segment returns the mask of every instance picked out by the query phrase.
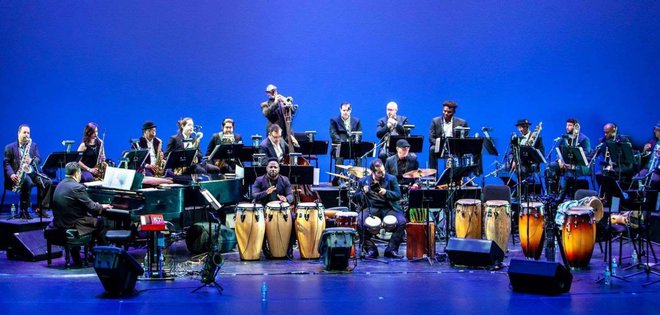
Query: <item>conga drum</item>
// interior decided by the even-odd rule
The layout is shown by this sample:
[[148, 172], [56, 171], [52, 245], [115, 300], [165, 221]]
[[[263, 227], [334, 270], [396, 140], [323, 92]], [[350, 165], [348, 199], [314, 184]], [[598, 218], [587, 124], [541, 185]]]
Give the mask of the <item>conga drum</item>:
[[457, 238], [466, 238], [481, 239], [482, 214], [481, 201], [477, 199], [460, 199], [456, 201], [455, 208], [455, 226]]
[[264, 239], [265, 231], [264, 209], [261, 204], [241, 203], [236, 206], [235, 227], [240, 259], [243, 260], [259, 260]]
[[306, 202], [308, 203], [299, 203], [296, 208], [296, 234], [298, 239], [301, 258], [306, 259], [310, 259], [319, 258], [318, 246], [322, 233], [325, 228], [324, 205], [319, 203]]
[[545, 235], [544, 230], [545, 213], [543, 203], [539, 202], [522, 202], [518, 221], [519, 227], [519, 235], [522, 249], [525, 257], [532, 258], [536, 260], [540, 258], [543, 248]]
[[509, 202], [504, 200], [490, 200], [485, 203], [485, 216], [484, 220], [485, 230], [485, 235], [487, 240], [492, 240], [506, 253], [510, 234], [511, 232], [511, 214]]
[[265, 208], [265, 228], [266, 238], [272, 258], [282, 258], [286, 257], [291, 235], [293, 223], [292, 224], [293, 219], [290, 215], [290, 206], [288, 203], [279, 201], [270, 201]]
[[569, 266], [575, 269], [581, 269], [588, 266], [593, 252], [595, 241], [595, 233], [596, 227], [592, 210], [590, 207], [584, 207], [576, 206], [567, 211], [566, 210], [565, 221], [562, 227], [562, 240], [565, 257]]

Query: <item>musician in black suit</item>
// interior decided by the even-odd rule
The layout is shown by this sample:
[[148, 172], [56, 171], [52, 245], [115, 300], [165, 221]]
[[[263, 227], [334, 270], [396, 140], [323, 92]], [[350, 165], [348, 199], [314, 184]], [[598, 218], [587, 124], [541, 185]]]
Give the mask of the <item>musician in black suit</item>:
[[402, 126], [408, 124], [408, 118], [405, 116], [397, 115], [398, 109], [398, 103], [391, 101], [386, 106], [386, 116], [381, 118], [377, 122], [377, 130], [376, 135], [380, 142], [385, 141], [379, 154], [379, 158], [385, 163], [386, 159], [390, 155], [388, 151], [389, 140], [389, 136], [407, 136], [407, 130]]
[[419, 179], [404, 178], [402, 175], [410, 171], [419, 169], [419, 163], [415, 154], [409, 152], [410, 145], [406, 139], [399, 139], [396, 144], [396, 154], [389, 157], [385, 163], [385, 169], [388, 174], [395, 176], [400, 184], [409, 185], [414, 189], [420, 188]]
[[168, 157], [171, 152], [176, 150], [191, 149], [198, 149], [195, 155], [197, 158], [197, 162], [182, 172], [185, 174], [204, 174], [209, 173], [216, 174], [220, 172], [219, 168], [202, 160], [202, 155], [199, 149], [200, 140], [202, 139], [204, 133], [200, 132], [194, 133], [194, 121], [189, 117], [185, 117], [178, 121], [177, 123], [179, 130], [177, 134], [170, 137], [165, 152], [165, 156]]
[[155, 164], [159, 157], [164, 161], [164, 155], [162, 148], [162, 140], [156, 136], [156, 130], [157, 126], [151, 121], [146, 121], [142, 127], [143, 136], [139, 138], [137, 145], [139, 149], [147, 149], [148, 153], [145, 158], [143, 170], [140, 170], [147, 176], [155, 176], [154, 169], [160, 166]]
[[[53, 203], [53, 220], [50, 226], [61, 230], [72, 229], [76, 229], [80, 235], [85, 235], [92, 234], [99, 245], [105, 244], [103, 223], [97, 216], [101, 214], [105, 209], [109, 209], [110, 205], [100, 204], [91, 200], [89, 197], [85, 186], [79, 183], [81, 179], [81, 170], [78, 162], [71, 162], [66, 164], [65, 169], [65, 179], [58, 184], [54, 192]], [[73, 249], [72, 256], [75, 264], [81, 264], [79, 247]]]
[[296, 112], [298, 106], [293, 104], [293, 99], [290, 97], [285, 97], [279, 94], [276, 86], [269, 84], [266, 88], [266, 93], [268, 97], [267, 101], [261, 103], [262, 114], [267, 118], [268, 122], [266, 130], [270, 130], [270, 128], [273, 124], [277, 124], [282, 130], [282, 136], [287, 142], [290, 137], [293, 145], [297, 147], [298, 145], [297, 141], [292, 133], [292, 131], [287, 129], [285, 114], [287, 110], [291, 112], [291, 120]]
[[[20, 182], [19, 169], [23, 160], [34, 170], [30, 173], [24, 173], [23, 182], [20, 187], [20, 191], [19, 204], [21, 217], [29, 219], [30, 217], [27, 209], [30, 205], [30, 192], [33, 186], [37, 186], [37, 207], [34, 212], [43, 217], [48, 217], [46, 209], [50, 208], [49, 203], [49, 197], [51, 182], [45, 175], [41, 174], [38, 166], [41, 160], [37, 144], [30, 139], [30, 126], [23, 124], [18, 127], [18, 140], [5, 146], [3, 163], [5, 178], [4, 185], [5, 189], [11, 189]], [[24, 157], [23, 154], [27, 151], [28, 156]]]
[[276, 159], [279, 163], [283, 160], [285, 156], [289, 154], [289, 147], [287, 143], [282, 139], [282, 130], [278, 125], [274, 124], [269, 127], [269, 132], [268, 137], [261, 142], [259, 148], [259, 153], [266, 155], [266, 161], [272, 158]]
[[358, 219], [358, 230], [364, 237], [365, 242], [363, 248], [367, 253], [368, 256], [374, 258], [378, 256], [378, 251], [376, 245], [371, 241], [372, 235], [365, 230], [365, 221], [368, 217], [373, 216], [379, 217], [382, 221], [385, 216], [391, 215], [396, 218], [396, 227], [384, 252], [384, 256], [390, 258], [402, 258], [398, 253], [399, 246], [403, 239], [405, 230], [406, 220], [399, 202], [401, 198], [400, 189], [396, 177], [385, 172], [385, 167], [380, 159], [376, 159], [371, 162], [370, 167], [372, 174], [360, 180], [361, 189], [357, 191], [354, 197], [356, 201], [362, 205], [362, 209], [359, 214]]
[[[430, 127], [430, 133], [429, 140], [431, 145], [429, 153], [429, 167], [436, 170], [438, 166], [436, 157], [434, 153], [436, 146], [436, 142], [438, 138], [454, 137], [458, 136], [456, 129], [458, 127], [468, 127], [467, 121], [455, 116], [456, 109], [459, 105], [452, 101], [445, 101], [443, 104], [443, 115], [433, 118]], [[438, 148], [440, 153], [443, 148]]]
[[[223, 144], [242, 144], [242, 138], [240, 134], [234, 133], [234, 120], [231, 118], [224, 118], [222, 125], [222, 131], [218, 133], [214, 133], [210, 142], [207, 148], [206, 155], [209, 158], [216, 146]], [[236, 161], [229, 161], [214, 160], [213, 163], [221, 168], [221, 173], [234, 172]]]
[[[363, 132], [359, 118], [351, 116], [352, 108], [351, 104], [347, 102], [340, 103], [340, 115], [330, 120], [329, 132], [333, 146], [331, 152], [331, 156], [336, 158], [335, 164], [344, 164], [344, 159], [341, 157], [336, 157], [338, 145], [342, 142], [351, 141], [356, 141], [355, 136], [352, 132]], [[338, 177], [332, 180], [334, 185], [338, 184]], [[339, 173], [342, 171], [335, 167], [335, 173]]]
[[626, 136], [620, 134], [617, 124], [609, 122], [603, 126], [603, 137], [599, 138], [599, 143], [595, 151], [594, 155], [598, 155], [604, 157], [601, 163], [602, 168], [598, 175], [606, 175], [614, 177], [618, 179], [629, 179], [633, 174], [633, 161], [622, 161], [622, 155], [615, 154], [617, 152], [608, 152], [607, 143], [614, 143], [617, 147], [621, 147], [625, 145], [631, 147], [631, 140]]
[[[553, 170], [562, 175], [560, 183], [561, 190], [559, 199], [562, 200], [566, 197], [572, 198], [572, 197], [577, 189], [576, 183], [577, 177], [582, 176], [589, 175], [590, 171], [588, 167], [577, 166], [563, 162], [559, 158], [556, 163], [551, 163], [546, 169], [546, 178], [547, 178], [548, 170], [553, 171]], [[591, 150], [590, 140], [584, 133], [579, 131], [580, 129], [579, 121], [575, 118], [568, 118], [566, 121], [566, 133], [555, 139], [559, 148], [568, 147], [581, 147], [586, 156], [588, 156]]]

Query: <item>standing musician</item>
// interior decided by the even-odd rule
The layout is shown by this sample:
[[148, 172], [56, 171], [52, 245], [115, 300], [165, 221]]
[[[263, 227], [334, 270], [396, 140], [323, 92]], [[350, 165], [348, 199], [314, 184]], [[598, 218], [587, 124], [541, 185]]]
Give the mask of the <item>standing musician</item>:
[[378, 157], [385, 163], [386, 159], [390, 155], [388, 149], [390, 136], [407, 136], [407, 132], [404, 127], [404, 125], [408, 124], [408, 118], [405, 116], [397, 115], [398, 109], [398, 104], [392, 101], [386, 104], [386, 116], [381, 118], [377, 122], [377, 130], [376, 134], [378, 139], [385, 142], [384, 143]]
[[660, 189], [660, 120], [654, 127], [654, 135], [644, 146], [643, 151], [648, 153], [649, 159], [647, 163], [642, 164], [646, 166], [639, 171], [633, 178], [642, 182], [640, 186], [645, 186], [649, 189], [656, 190]]
[[386, 159], [385, 166], [386, 173], [396, 177], [400, 184], [406, 185], [410, 185], [411, 189], [417, 189], [421, 186], [418, 178], [404, 178], [402, 175], [410, 171], [419, 169], [419, 164], [416, 155], [409, 152], [410, 145], [406, 139], [399, 139], [396, 144], [396, 154]]
[[442, 116], [434, 117], [430, 126], [430, 133], [429, 140], [431, 145], [429, 153], [429, 167], [436, 170], [438, 165], [434, 153], [436, 146], [437, 139], [439, 138], [456, 137], [456, 127], [468, 127], [467, 121], [458, 117], [455, 117], [456, 110], [459, 105], [452, 101], [445, 101], [443, 104], [443, 112]]
[[274, 124], [279, 125], [282, 130], [282, 135], [286, 141], [291, 138], [292, 144], [297, 147], [298, 143], [291, 131], [287, 128], [286, 117], [286, 111], [290, 111], [291, 119], [294, 116], [298, 106], [293, 104], [293, 99], [290, 97], [285, 97], [277, 93], [277, 87], [271, 84], [266, 87], [266, 93], [269, 99], [265, 102], [261, 103], [262, 114], [268, 119], [267, 130], [270, 130], [270, 126]]
[[[549, 169], [554, 170], [562, 175], [560, 196], [558, 200], [564, 200], [564, 198], [573, 196], [577, 189], [576, 184], [577, 177], [587, 175], [590, 173], [588, 166], [581, 167], [562, 162], [561, 160], [557, 160], [557, 163], [551, 163]], [[581, 147], [587, 157], [591, 150], [590, 140], [584, 133], [580, 132], [581, 127], [578, 120], [575, 118], [567, 118], [565, 127], [566, 133], [555, 139], [555, 141], [559, 141], [558, 147]]]
[[[242, 144], [242, 138], [240, 134], [234, 133], [234, 120], [231, 118], [225, 118], [222, 123], [222, 131], [218, 133], [214, 133], [208, 146], [206, 152], [206, 156], [210, 156], [217, 145], [226, 144]], [[227, 161], [215, 160], [213, 164], [221, 168], [221, 173], [233, 172], [236, 164], [234, 161]]]
[[183, 171], [183, 174], [203, 174], [210, 173], [215, 174], [219, 173], [219, 168], [206, 162], [202, 162], [202, 156], [199, 150], [199, 143], [203, 136], [203, 133], [199, 132], [194, 132], [194, 123], [191, 117], [185, 117], [177, 122], [178, 128], [178, 133], [170, 137], [165, 153], [165, 156], [169, 156], [170, 153], [176, 150], [191, 149], [197, 149], [196, 157], [197, 161], [189, 168]]
[[105, 161], [105, 154], [103, 142], [98, 136], [98, 125], [93, 122], [89, 122], [85, 126], [81, 143], [76, 151], [82, 152], [82, 158], [78, 163], [81, 169], [81, 177], [80, 182], [83, 183], [102, 179], [102, 175], [107, 165]]
[[[355, 141], [355, 136], [352, 132], [360, 132], [362, 131], [360, 119], [351, 115], [352, 109], [351, 103], [346, 102], [340, 103], [340, 115], [334, 118], [330, 119], [329, 131], [333, 147], [332, 146], [331, 156], [335, 157], [337, 153], [337, 148], [341, 142], [351, 141]], [[344, 164], [344, 159], [341, 157], [336, 157], [335, 164]], [[333, 179], [333, 185], [338, 185], [338, 176]], [[340, 173], [341, 171], [335, 166], [335, 173]]]
[[156, 136], [156, 130], [157, 126], [151, 121], [146, 121], [142, 127], [143, 136], [139, 138], [137, 145], [139, 149], [148, 149], [148, 153], [144, 162], [144, 169], [143, 171], [146, 176], [164, 176], [164, 156], [162, 148], [162, 140]]
[[356, 192], [354, 197], [356, 201], [361, 203], [363, 207], [359, 214], [358, 227], [359, 232], [364, 236], [364, 248], [368, 256], [372, 258], [378, 257], [378, 249], [371, 239], [371, 234], [364, 229], [366, 217], [377, 216], [382, 220], [386, 215], [391, 215], [396, 217], [396, 228], [389, 241], [387, 248], [385, 249], [384, 256], [390, 258], [402, 258], [398, 253], [399, 246], [403, 239], [405, 230], [406, 220], [399, 202], [401, 198], [400, 189], [396, 177], [385, 172], [385, 167], [380, 159], [376, 159], [371, 162], [370, 167], [372, 174], [360, 180], [362, 188]]
[[4, 189], [12, 189], [15, 191], [20, 191], [20, 216], [28, 220], [30, 216], [27, 209], [30, 205], [30, 192], [33, 186], [37, 186], [37, 207], [35, 211], [40, 217], [48, 217], [46, 209], [50, 208], [49, 203], [49, 197], [51, 182], [47, 177], [41, 174], [38, 165], [41, 161], [37, 144], [30, 139], [30, 126], [23, 124], [18, 127], [17, 140], [5, 146], [3, 163], [5, 176]]
[[288, 144], [284, 141], [282, 141], [282, 130], [278, 124], [274, 124], [269, 127], [268, 137], [261, 142], [259, 148], [259, 153], [266, 155], [266, 160], [273, 158], [277, 160], [278, 162], [282, 162], [285, 156], [289, 154], [289, 148]]

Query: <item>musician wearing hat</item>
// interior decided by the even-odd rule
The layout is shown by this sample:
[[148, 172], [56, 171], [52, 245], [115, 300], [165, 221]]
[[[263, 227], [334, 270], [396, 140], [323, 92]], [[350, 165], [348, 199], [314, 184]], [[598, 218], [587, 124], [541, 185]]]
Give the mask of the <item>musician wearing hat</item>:
[[[507, 165], [511, 171], [517, 169], [517, 163], [512, 146], [531, 146], [540, 151], [541, 155], [545, 156], [545, 151], [542, 139], [540, 136], [540, 125], [538, 131], [534, 132], [530, 131], [531, 122], [527, 119], [518, 119], [515, 125], [519, 131], [519, 135], [512, 138], [512, 142], [507, 155], [505, 155], [508, 160]], [[521, 169], [522, 178], [520, 180], [527, 178], [537, 170], [539, 166], [532, 168], [528, 167], [531, 165], [526, 164], [524, 160]]]
[[362, 207], [358, 217], [358, 230], [364, 237], [364, 241], [363, 248], [369, 257], [374, 258], [378, 256], [378, 250], [375, 244], [371, 241], [372, 235], [365, 228], [366, 222], [369, 217], [378, 217], [382, 221], [386, 216], [390, 215], [396, 217], [396, 226], [394, 231], [384, 252], [384, 256], [390, 258], [401, 258], [398, 251], [401, 242], [402, 242], [405, 230], [406, 220], [399, 202], [401, 198], [400, 189], [396, 177], [385, 172], [385, 167], [380, 159], [376, 159], [371, 162], [370, 167], [372, 174], [360, 180], [361, 189], [356, 192], [354, 198]]
[[379, 154], [379, 158], [385, 163], [386, 159], [390, 155], [388, 148], [390, 136], [406, 136], [407, 132], [403, 125], [408, 124], [408, 118], [405, 116], [397, 115], [398, 109], [398, 104], [392, 101], [386, 104], [386, 116], [381, 118], [377, 122], [377, 129], [376, 134], [379, 141], [385, 141]]
[[294, 105], [291, 97], [285, 97], [279, 94], [276, 86], [269, 84], [266, 88], [266, 95], [268, 96], [268, 100], [261, 103], [262, 114], [266, 117], [268, 122], [266, 130], [270, 130], [270, 126], [274, 124], [279, 125], [282, 130], [282, 135], [285, 140], [291, 139], [292, 143], [297, 147], [297, 142], [290, 129], [288, 131], [286, 120], [286, 113], [289, 112], [292, 120], [297, 109], [297, 105]]
[[404, 174], [419, 169], [419, 164], [415, 153], [409, 153], [410, 145], [406, 139], [399, 139], [396, 144], [396, 154], [389, 157], [385, 163], [385, 169], [387, 173], [396, 177], [400, 184], [409, 185], [413, 189], [419, 188], [419, 178], [404, 178]]
[[140, 149], [147, 149], [148, 153], [145, 159], [143, 173], [147, 176], [162, 176], [163, 172], [157, 162], [164, 160], [162, 145], [162, 140], [156, 136], [156, 130], [157, 126], [151, 121], [146, 121], [142, 126], [143, 135], [139, 139], [136, 146]]
[[[457, 127], [468, 127], [467, 121], [455, 116], [456, 110], [459, 105], [453, 101], [445, 101], [443, 104], [443, 112], [442, 116], [434, 117], [431, 123], [429, 140], [431, 145], [429, 153], [429, 167], [433, 169], [437, 169], [437, 157], [434, 152], [437, 144], [437, 138], [457, 137], [456, 130]], [[439, 152], [441, 152], [441, 148], [439, 148]]]

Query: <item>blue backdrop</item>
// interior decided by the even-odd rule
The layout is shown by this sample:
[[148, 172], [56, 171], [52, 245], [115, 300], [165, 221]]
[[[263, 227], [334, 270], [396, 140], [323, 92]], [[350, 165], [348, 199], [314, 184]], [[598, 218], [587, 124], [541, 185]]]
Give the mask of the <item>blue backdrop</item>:
[[[158, 135], [164, 139], [176, 132], [176, 120], [188, 115], [205, 128], [204, 148], [224, 117], [235, 117], [237, 132], [247, 136], [265, 131], [266, 120], [260, 113], [259, 103], [265, 100], [264, 88], [269, 82], [278, 86], [281, 94], [293, 96], [300, 108], [293, 127], [298, 131], [318, 130], [318, 138], [328, 139], [328, 118], [338, 115], [340, 101], [351, 101], [354, 115], [362, 120], [366, 140], [375, 140], [375, 121], [384, 115], [386, 102], [393, 100], [399, 103], [399, 112], [417, 126], [413, 133], [427, 136], [430, 120], [441, 113], [441, 102], [450, 99], [460, 103], [457, 116], [467, 119], [475, 132], [481, 126], [494, 126], [500, 152], [504, 151], [516, 119], [527, 117], [535, 124], [543, 120], [546, 148], [563, 130], [567, 116], [574, 116], [582, 120], [583, 132], [595, 140], [601, 136], [604, 122], [614, 121], [640, 145], [651, 136], [652, 126], [658, 121], [660, 1], [601, 1], [591, 1], [385, 1], [176, 1], [0, 1], [0, 89], [2, 144], [15, 141], [18, 124], [31, 124], [33, 138], [40, 146], [43, 156], [62, 149], [60, 142], [65, 139], [80, 141], [85, 123], [95, 121], [106, 134], [108, 156], [116, 160], [131, 138], [140, 136], [142, 123], [149, 118], [158, 124]], [[328, 158], [321, 159], [322, 171], [327, 171]], [[427, 148], [420, 158], [425, 165]]]

